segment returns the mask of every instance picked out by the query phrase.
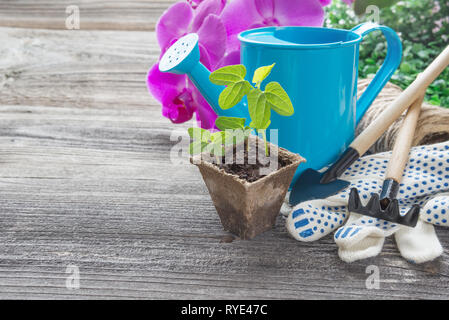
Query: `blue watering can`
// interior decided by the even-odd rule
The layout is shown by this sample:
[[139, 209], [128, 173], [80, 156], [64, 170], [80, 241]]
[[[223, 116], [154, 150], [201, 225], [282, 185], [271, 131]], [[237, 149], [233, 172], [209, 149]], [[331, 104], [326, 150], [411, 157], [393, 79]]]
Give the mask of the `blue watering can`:
[[[270, 140], [269, 129], [278, 129], [278, 145], [290, 151], [300, 154], [307, 159], [307, 163], [299, 167], [292, 182], [293, 185], [299, 176], [307, 167], [318, 170], [333, 163], [347, 148], [354, 138], [356, 126], [375, 98], [399, 66], [402, 55], [402, 46], [398, 35], [388, 27], [372, 23], [364, 23], [350, 30], [333, 29], [314, 27], [269, 27], [247, 30], [240, 34], [242, 64], [246, 67], [248, 81], [258, 67], [277, 63], [265, 82], [278, 81], [288, 94], [294, 106], [294, 115], [287, 117], [272, 112], [271, 122], [266, 135]], [[248, 107], [246, 97], [235, 107], [225, 110], [220, 108], [218, 102], [219, 95], [225, 87], [212, 84], [209, 80], [210, 71], [199, 62], [200, 56], [197, 34], [187, 34], [166, 51], [159, 64], [160, 71], [187, 75], [219, 116], [245, 117], [249, 119]], [[381, 30], [387, 41], [388, 49], [384, 63], [361, 97], [357, 101], [357, 88], [359, 49], [359, 44], [369, 32]]]

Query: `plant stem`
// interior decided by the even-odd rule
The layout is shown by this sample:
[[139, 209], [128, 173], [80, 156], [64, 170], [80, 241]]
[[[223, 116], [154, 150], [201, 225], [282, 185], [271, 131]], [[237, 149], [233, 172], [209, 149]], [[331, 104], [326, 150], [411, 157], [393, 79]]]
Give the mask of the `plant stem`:
[[268, 145], [266, 137], [266, 130], [262, 130], [262, 133], [265, 144], [265, 154], [268, 158], [269, 154], [268, 149]]

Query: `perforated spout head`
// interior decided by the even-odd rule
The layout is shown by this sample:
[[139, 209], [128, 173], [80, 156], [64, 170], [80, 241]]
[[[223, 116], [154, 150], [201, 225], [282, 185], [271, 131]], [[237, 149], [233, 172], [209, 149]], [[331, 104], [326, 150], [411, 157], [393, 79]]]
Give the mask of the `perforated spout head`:
[[159, 70], [162, 72], [166, 72], [178, 74], [184, 74], [188, 73], [199, 63], [200, 57], [200, 53], [198, 43], [199, 38], [197, 34], [191, 33], [181, 38], [172, 45], [165, 53], [160, 61], [159, 66]]
[[[199, 38], [197, 34], [191, 33], [181, 38], [172, 45], [165, 53], [162, 57], [159, 63], [159, 71], [179, 74], [186, 74], [194, 85], [209, 104], [217, 115], [222, 116], [229, 116], [249, 118], [248, 112], [243, 111], [243, 115], [240, 110], [247, 110], [247, 107], [235, 108], [228, 110], [221, 109], [219, 105], [219, 97], [225, 86], [216, 85], [209, 80], [211, 72], [200, 62]], [[240, 104], [244, 104], [243, 99]]]

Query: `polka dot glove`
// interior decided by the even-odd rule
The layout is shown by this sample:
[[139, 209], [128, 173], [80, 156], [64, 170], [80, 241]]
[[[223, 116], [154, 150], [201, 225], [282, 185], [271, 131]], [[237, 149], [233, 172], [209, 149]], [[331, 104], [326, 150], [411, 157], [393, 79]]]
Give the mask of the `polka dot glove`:
[[292, 208], [285, 203], [281, 211], [287, 215], [286, 225], [289, 232], [296, 240], [309, 242], [317, 240], [336, 230], [334, 239], [339, 248], [339, 255], [342, 260], [349, 262], [377, 255], [381, 251], [385, 237], [395, 234], [396, 242], [401, 253], [406, 259], [418, 263], [434, 259], [442, 253], [442, 249], [431, 224], [449, 226], [449, 141], [435, 145], [414, 147], [411, 151], [409, 163], [405, 169], [405, 174], [399, 190], [398, 197], [401, 214], [405, 214], [415, 203], [421, 206], [420, 221], [414, 229], [375, 218], [364, 216], [354, 213], [349, 214], [347, 210], [347, 204], [351, 187], [357, 188], [365, 205], [373, 193], [380, 193], [391, 152], [381, 153], [364, 157], [355, 162], [340, 178], [350, 182], [350, 186], [346, 189], [335, 195], [325, 199], [313, 200], [301, 203]]

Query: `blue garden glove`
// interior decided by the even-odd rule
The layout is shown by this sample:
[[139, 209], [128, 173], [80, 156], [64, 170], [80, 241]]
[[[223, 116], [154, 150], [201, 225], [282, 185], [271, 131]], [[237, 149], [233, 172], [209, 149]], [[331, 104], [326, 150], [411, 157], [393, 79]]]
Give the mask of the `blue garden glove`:
[[[364, 157], [355, 162], [344, 174], [341, 178], [350, 182], [350, 186], [346, 189], [335, 195], [323, 200], [312, 200], [299, 204], [293, 208], [283, 207], [283, 211], [289, 211], [286, 223], [289, 233], [296, 239], [300, 241], [314, 241], [336, 230], [334, 238], [339, 248], [339, 254], [342, 260], [349, 262], [377, 255], [381, 251], [385, 237], [397, 233], [396, 239], [399, 250], [406, 259], [419, 263], [433, 259], [442, 253], [442, 249], [431, 224], [449, 226], [449, 197], [447, 193], [449, 189], [449, 141], [434, 145], [416, 147], [412, 149], [399, 192], [398, 197], [401, 214], [405, 214], [415, 203], [421, 206], [421, 220], [415, 228], [407, 227], [370, 217], [347, 212], [347, 203], [349, 196], [349, 190], [353, 187], [357, 188], [362, 200], [367, 202], [372, 194], [380, 192], [391, 152], [377, 154]], [[419, 241], [411, 241], [411, 239], [425, 239], [426, 245], [421, 247]]]

